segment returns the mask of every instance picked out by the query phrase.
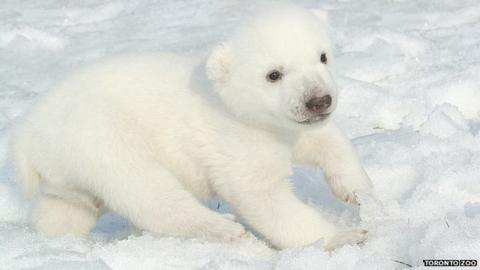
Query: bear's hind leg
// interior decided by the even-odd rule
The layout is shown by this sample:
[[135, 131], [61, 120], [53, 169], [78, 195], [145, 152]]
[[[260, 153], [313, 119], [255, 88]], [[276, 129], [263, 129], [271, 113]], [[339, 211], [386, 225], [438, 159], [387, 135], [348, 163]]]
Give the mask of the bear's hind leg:
[[90, 201], [81, 200], [75, 200], [69, 201], [61, 197], [55, 195], [40, 193], [33, 207], [31, 214], [31, 223], [35, 230], [42, 232], [51, 237], [69, 234], [84, 236], [88, 235], [91, 229], [96, 223], [99, 211], [93, 199], [90, 206]]

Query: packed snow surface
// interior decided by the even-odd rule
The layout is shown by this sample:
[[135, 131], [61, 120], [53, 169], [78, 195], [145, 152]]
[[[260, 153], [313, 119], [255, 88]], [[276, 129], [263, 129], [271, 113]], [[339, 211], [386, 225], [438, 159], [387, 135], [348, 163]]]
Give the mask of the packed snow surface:
[[[293, 178], [298, 196], [314, 205], [340, 224], [358, 224], [369, 230], [369, 239], [363, 246], [346, 246], [329, 253], [322, 249], [320, 243], [303, 248], [275, 251], [253, 236], [233, 244], [214, 243], [198, 240], [161, 237], [131, 231], [125, 220], [112, 214], [102, 217], [90, 240], [71, 237], [48, 239], [28, 228], [28, 206], [19, 194], [12, 175], [12, 167], [7, 158], [7, 141], [10, 128], [35, 99], [75, 68], [102, 57], [123, 52], [165, 50], [183, 53], [205, 53], [213, 44], [222, 40], [243, 17], [259, 8], [251, 1], [206, 1], [144, 0], [77, 1], [47, 0], [41, 1], [1, 0], [0, 7], [0, 160], [2, 164], [0, 183], [0, 269], [370, 269], [392, 269], [423, 268], [422, 259], [480, 259], [480, 1], [474, 0], [365, 0], [351, 1], [345, 0], [301, 1], [302, 5], [311, 10], [326, 9], [330, 15], [332, 35], [334, 39], [341, 92], [340, 105], [333, 119], [352, 139], [375, 186], [374, 196], [362, 196], [360, 210], [344, 205], [334, 198], [325, 184], [320, 169], [297, 166]], [[228, 212], [227, 206], [220, 201], [212, 201], [209, 206]]]

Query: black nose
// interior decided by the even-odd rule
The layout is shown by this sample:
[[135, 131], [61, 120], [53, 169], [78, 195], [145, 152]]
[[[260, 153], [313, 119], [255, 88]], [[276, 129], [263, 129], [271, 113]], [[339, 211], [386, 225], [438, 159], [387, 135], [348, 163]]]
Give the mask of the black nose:
[[322, 97], [317, 97], [311, 98], [307, 103], [306, 101], [306, 106], [308, 110], [314, 113], [318, 113], [319, 114], [325, 112], [331, 105], [332, 101], [332, 97], [330, 95], [326, 95]]

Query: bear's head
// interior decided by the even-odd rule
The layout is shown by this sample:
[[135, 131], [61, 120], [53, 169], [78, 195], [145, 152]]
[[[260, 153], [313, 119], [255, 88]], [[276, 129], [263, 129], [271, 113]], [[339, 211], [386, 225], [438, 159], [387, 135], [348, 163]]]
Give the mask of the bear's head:
[[208, 78], [214, 81], [216, 90], [224, 103], [237, 117], [245, 121], [265, 127], [284, 128], [295, 130], [301, 130], [309, 126], [320, 124], [326, 120], [336, 107], [337, 95], [332, 58], [331, 43], [327, 33], [326, 15], [322, 12], [313, 13], [297, 7], [288, 6], [259, 14], [224, 43], [216, 47], [207, 59], [206, 68]]

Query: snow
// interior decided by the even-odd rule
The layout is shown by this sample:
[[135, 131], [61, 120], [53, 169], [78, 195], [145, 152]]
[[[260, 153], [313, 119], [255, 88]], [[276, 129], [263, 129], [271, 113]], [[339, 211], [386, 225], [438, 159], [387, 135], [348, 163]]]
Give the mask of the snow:
[[[363, 246], [346, 246], [329, 253], [324, 251], [318, 243], [308, 247], [275, 251], [253, 236], [231, 244], [213, 243], [200, 240], [159, 237], [130, 230], [126, 221], [112, 213], [102, 217], [89, 240], [69, 237], [49, 239], [32, 231], [27, 224], [28, 204], [21, 198], [14, 183], [11, 165], [6, 157], [8, 132], [15, 119], [24, 112], [39, 94], [46, 91], [74, 68], [110, 54], [135, 51], [168, 50], [185, 53], [204, 52], [228, 33], [243, 17], [258, 8], [252, 1], [178, 1], [122, 0], [100, 1], [69, 1], [53, 0], [37, 1], [3, 0], [0, 4], [0, 139], [0, 269], [386, 269], [423, 268], [422, 259], [480, 259], [480, 76], [480, 2], [475, 0], [450, 1], [444, 0], [365, 0], [351, 1], [347, 0], [301, 1], [302, 5], [313, 10], [321, 8], [328, 10], [336, 49], [337, 66], [341, 91], [340, 104], [334, 119], [352, 139], [375, 186], [373, 196], [362, 194], [360, 210], [344, 205], [333, 197], [322, 179], [321, 170], [297, 165], [293, 179], [298, 195], [318, 208], [340, 224], [359, 224], [369, 230], [369, 239]], [[228, 212], [228, 206], [214, 199], [209, 206]]]

